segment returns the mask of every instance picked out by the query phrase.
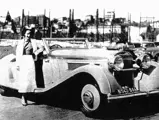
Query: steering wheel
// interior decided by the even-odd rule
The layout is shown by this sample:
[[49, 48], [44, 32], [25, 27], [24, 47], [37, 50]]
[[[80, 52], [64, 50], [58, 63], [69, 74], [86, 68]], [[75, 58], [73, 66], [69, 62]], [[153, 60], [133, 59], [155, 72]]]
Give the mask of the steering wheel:
[[50, 47], [51, 50], [54, 49], [62, 48], [63, 47], [57, 44], [55, 44], [51, 46]]

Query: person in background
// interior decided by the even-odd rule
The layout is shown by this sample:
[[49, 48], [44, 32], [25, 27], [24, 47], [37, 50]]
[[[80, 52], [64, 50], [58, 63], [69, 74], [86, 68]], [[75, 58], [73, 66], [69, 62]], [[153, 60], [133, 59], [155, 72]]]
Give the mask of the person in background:
[[[44, 51], [44, 46], [41, 46], [43, 45], [37, 43], [36, 40], [31, 38], [31, 32], [30, 30], [26, 30], [25, 35], [24, 33], [24, 38], [20, 41], [18, 43], [16, 51], [16, 57], [17, 69], [19, 72], [18, 76], [19, 78], [19, 86], [20, 86], [18, 90], [22, 95], [21, 102], [23, 106], [26, 106], [27, 104], [27, 94], [28, 92], [32, 92], [32, 89], [27, 87], [30, 86], [28, 85], [36, 81], [35, 75], [31, 75], [33, 74], [32, 70], [36, 72], [35, 69], [35, 63], [31, 60], [33, 59], [28, 59], [28, 57], [32, 57], [34, 60], [36, 62], [38, 58], [38, 55]], [[32, 63], [32, 65], [27, 65], [27, 63]], [[29, 61], [30, 60], [32, 61]], [[30, 77], [31, 76], [33, 77]]]
[[42, 33], [41, 33], [39, 28], [38, 27], [35, 31], [35, 39], [38, 40], [42, 40]]

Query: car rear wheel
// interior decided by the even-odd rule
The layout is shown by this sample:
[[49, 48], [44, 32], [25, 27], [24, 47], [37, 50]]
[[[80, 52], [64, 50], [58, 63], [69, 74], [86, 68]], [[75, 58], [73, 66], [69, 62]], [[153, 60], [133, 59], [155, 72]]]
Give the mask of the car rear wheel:
[[100, 109], [101, 101], [101, 96], [99, 91], [95, 85], [90, 84], [86, 84], [82, 89], [81, 94], [82, 108], [81, 107], [82, 112], [86, 113], [85, 114], [90, 116], [91, 115], [96, 112]]

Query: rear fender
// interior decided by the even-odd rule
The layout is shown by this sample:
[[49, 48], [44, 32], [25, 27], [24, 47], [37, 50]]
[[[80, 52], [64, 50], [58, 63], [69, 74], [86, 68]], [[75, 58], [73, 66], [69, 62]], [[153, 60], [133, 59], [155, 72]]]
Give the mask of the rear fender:
[[1, 74], [0, 79], [0, 85], [8, 87], [13, 87], [11, 85], [13, 81], [10, 80], [14, 79], [13, 73], [12, 70], [13, 63], [11, 62], [14, 62], [15, 58], [15, 55], [11, 54], [6, 56], [0, 60], [0, 67], [1, 65], [0, 74]]

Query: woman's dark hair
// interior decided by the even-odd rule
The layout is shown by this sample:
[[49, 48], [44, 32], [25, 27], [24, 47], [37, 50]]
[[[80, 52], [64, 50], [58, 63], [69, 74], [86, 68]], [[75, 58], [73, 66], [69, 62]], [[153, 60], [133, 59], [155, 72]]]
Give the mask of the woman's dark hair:
[[34, 38], [35, 30], [35, 28], [28, 29], [25, 27], [23, 27], [22, 30], [22, 36], [25, 36], [26, 31], [29, 30], [30, 30], [30, 37], [33, 38]]

